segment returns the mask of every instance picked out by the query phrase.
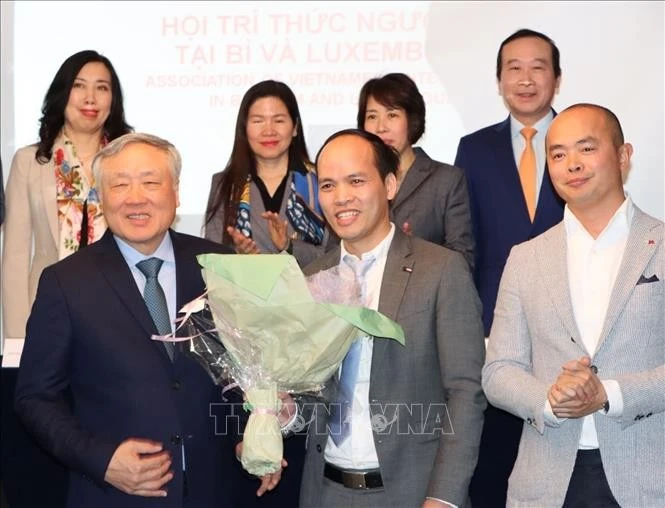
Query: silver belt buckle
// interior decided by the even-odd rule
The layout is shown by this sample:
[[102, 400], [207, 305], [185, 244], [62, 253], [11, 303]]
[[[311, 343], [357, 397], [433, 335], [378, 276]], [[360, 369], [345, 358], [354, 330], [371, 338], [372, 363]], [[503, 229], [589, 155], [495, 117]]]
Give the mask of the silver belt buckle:
[[344, 487], [354, 489], [366, 489], [365, 473], [354, 473], [342, 471], [343, 483]]

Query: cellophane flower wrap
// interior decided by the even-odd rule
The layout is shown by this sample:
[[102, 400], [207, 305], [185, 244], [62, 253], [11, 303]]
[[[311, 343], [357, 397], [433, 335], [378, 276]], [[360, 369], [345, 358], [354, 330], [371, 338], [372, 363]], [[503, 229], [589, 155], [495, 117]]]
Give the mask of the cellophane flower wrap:
[[359, 290], [351, 271], [336, 267], [305, 279], [294, 257], [284, 254], [241, 255], [206, 254], [197, 256], [207, 288], [206, 295], [186, 305], [181, 312], [186, 312], [185, 322], [197, 331], [190, 343], [190, 351], [219, 385], [233, 379], [244, 392], [248, 408], [252, 410], [244, 432], [241, 463], [249, 473], [260, 476], [280, 470], [283, 446], [278, 418], [281, 402], [277, 395], [280, 391], [294, 393], [320, 393], [326, 382], [336, 373], [353, 340], [368, 335], [383, 339], [394, 339], [404, 345], [404, 333], [399, 325], [380, 313], [357, 305]]

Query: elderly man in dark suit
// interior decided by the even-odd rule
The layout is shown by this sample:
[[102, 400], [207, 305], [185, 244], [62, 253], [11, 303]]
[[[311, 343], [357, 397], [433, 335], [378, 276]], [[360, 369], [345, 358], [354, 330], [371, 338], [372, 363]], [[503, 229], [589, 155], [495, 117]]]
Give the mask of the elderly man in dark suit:
[[[499, 91], [511, 114], [506, 120], [463, 137], [459, 144], [455, 165], [465, 171], [469, 191], [475, 248], [474, 279], [482, 302], [485, 336], [489, 338], [500, 279], [511, 248], [545, 231], [560, 221], [563, 215], [563, 203], [554, 190], [546, 167], [545, 148], [545, 134], [554, 116], [552, 102], [560, 84], [561, 74], [559, 50], [549, 37], [533, 30], [523, 29], [514, 33], [503, 41], [498, 52], [496, 74]], [[471, 483], [471, 497], [474, 507], [505, 507], [507, 483], [517, 452], [522, 422], [512, 415], [488, 405], [486, 413], [477, 469]]]
[[[318, 154], [319, 199], [327, 221], [341, 240], [341, 245], [304, 270], [309, 274], [338, 265], [366, 265], [365, 275], [360, 278], [365, 306], [376, 309], [400, 324], [405, 331], [406, 345], [367, 337], [354, 343], [341, 368], [339, 393], [349, 396], [328, 406], [317, 404], [310, 428], [301, 495], [301, 507], [361, 506], [366, 507], [435, 507], [466, 505], [468, 484], [476, 463], [485, 400], [480, 387], [480, 371], [484, 356], [483, 337], [479, 302], [467, 263], [461, 254], [406, 234], [390, 222], [389, 203], [396, 191], [395, 171], [399, 162], [396, 152], [371, 133], [349, 129], [332, 135]], [[333, 416], [336, 407], [350, 402], [350, 417]]]
[[[177, 150], [168, 142], [147, 134], [128, 134], [109, 143], [96, 157], [92, 167], [100, 186], [103, 209], [109, 228], [103, 238], [87, 248], [44, 270], [29, 321], [17, 384], [16, 405], [18, 413], [43, 446], [70, 469], [68, 507], [104, 508], [160, 506], [165, 507], [225, 507], [225, 457], [233, 454], [224, 448], [229, 438], [216, 432], [213, 403], [220, 402], [220, 388], [214, 385], [206, 372], [180, 348], [150, 339], [153, 334], [170, 332], [178, 308], [205, 291], [196, 254], [227, 251], [216, 243], [170, 231], [178, 204], [178, 181], [181, 164]], [[149, 272], [144, 262], [157, 265], [156, 273]]]

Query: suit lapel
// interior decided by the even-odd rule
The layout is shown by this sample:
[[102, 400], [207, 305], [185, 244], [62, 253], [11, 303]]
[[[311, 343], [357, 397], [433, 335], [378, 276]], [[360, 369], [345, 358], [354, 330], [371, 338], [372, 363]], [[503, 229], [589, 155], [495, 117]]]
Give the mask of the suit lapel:
[[54, 158], [52, 157], [50, 161], [44, 165], [36, 165], [40, 172], [40, 179], [42, 198], [50, 231], [56, 247], [56, 252], [59, 248], [59, 217], [57, 203], [57, 193], [55, 177], [55, 173]]
[[663, 239], [662, 234], [654, 235], [652, 231], [659, 225], [635, 206], [633, 220], [621, 263], [609, 302], [604, 324], [596, 349], [597, 351], [611, 331], [617, 319], [625, 307], [628, 300], [634, 290], [639, 279]]
[[325, 253], [322, 257], [306, 267], [303, 271], [307, 276], [317, 272], [329, 269], [340, 264], [341, 249], [339, 245], [337, 245], [329, 251]]
[[[396, 227], [393, 239], [389, 248], [380, 292], [378, 311], [397, 322], [397, 316], [410, 276], [414, 263], [412, 256], [412, 247], [410, 238]], [[384, 355], [391, 341], [387, 340], [378, 340], [373, 343], [371, 378], [382, 374], [380, 366]], [[371, 379], [370, 387], [375, 380]]]
[[523, 195], [519, 178], [518, 169], [516, 165], [512, 147], [512, 141], [510, 125], [510, 116], [507, 119], [496, 127], [496, 134], [492, 148], [496, 162], [493, 169], [498, 173], [499, 181], [503, 181], [507, 188], [511, 189], [511, 193], [517, 198], [521, 199], [524, 203], [524, 209], [527, 216], [526, 202]]
[[[532, 231], [544, 231], [544, 227], [538, 224], [545, 219], [550, 215], [550, 210], [563, 207], [563, 201], [556, 193], [550, 178], [546, 162], [544, 169], [543, 178], [538, 193], [538, 200], [533, 223], [530, 221], [526, 204], [513, 151], [513, 144], [509, 117], [496, 127], [496, 135], [492, 148], [497, 161], [495, 168], [501, 181], [505, 182], [506, 187], [512, 195], [514, 199], [519, 201], [520, 215], [525, 224], [532, 224]], [[555, 117], [556, 111], [553, 111]]]
[[432, 173], [432, 160], [426, 155], [422, 149], [416, 147], [416, 157], [411, 167], [407, 173], [392, 204], [393, 210], [399, 207], [422, 183]]
[[537, 247], [537, 264], [545, 283], [545, 287], [552, 301], [552, 307], [565, 327], [567, 332], [581, 348], [585, 349], [575, 319], [570, 296], [567, 262], [566, 231], [563, 223], [559, 223], [543, 237], [545, 241], [536, 243]]
[[[158, 333], [128, 265], [119, 250], [111, 232], [107, 230], [103, 237], [96, 243], [100, 244], [98, 254], [100, 258], [98, 264], [103, 276], [111, 288], [126, 307], [130, 315], [134, 317], [144, 332], [146, 338], [150, 341], [150, 335]], [[155, 346], [160, 350], [168, 361], [165, 350], [161, 345], [155, 342]]]
[[[196, 254], [187, 252], [186, 247], [175, 233], [169, 230], [173, 247], [176, 271], [176, 312], [177, 314], [182, 306], [200, 295], [192, 295], [191, 292], [195, 287], [192, 281], [202, 280], [201, 273], [201, 268], [195, 260]], [[201, 294], [204, 290], [201, 286]]]

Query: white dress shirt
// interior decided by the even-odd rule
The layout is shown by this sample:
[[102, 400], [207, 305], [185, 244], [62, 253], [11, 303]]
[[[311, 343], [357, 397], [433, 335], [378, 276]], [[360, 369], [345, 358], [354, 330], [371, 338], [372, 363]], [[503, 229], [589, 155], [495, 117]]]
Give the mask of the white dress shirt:
[[[369, 393], [373, 343], [373, 337], [363, 337], [360, 360], [352, 407], [351, 430], [349, 436], [338, 448], [329, 436], [324, 455], [326, 461], [342, 469], [349, 469], [366, 470], [379, 468], [379, 464], [373, 437], [369, 399]], [[374, 310], [378, 309], [381, 285], [389, 248], [394, 235], [395, 226], [391, 223], [391, 229], [388, 235], [371, 251], [363, 254], [361, 259], [374, 256], [377, 260], [369, 269], [366, 276], [363, 291], [368, 301], [367, 307]], [[353, 256], [346, 251], [342, 240], [340, 261], [347, 255]]]
[[[566, 231], [568, 280], [574, 317], [584, 345], [591, 359], [595, 354], [604, 324], [609, 302], [626, 246], [635, 207], [628, 195], [625, 201], [617, 210], [603, 231], [594, 239], [566, 205], [564, 212], [564, 223]], [[617, 380], [602, 380], [610, 405], [610, 409], [606, 416], [620, 416], [623, 412], [623, 399]], [[582, 432], [579, 444], [579, 449], [597, 449], [599, 445], [593, 415], [584, 416]], [[545, 420], [551, 424], [557, 425], [566, 420], [554, 416], [548, 400], [545, 410]]]

